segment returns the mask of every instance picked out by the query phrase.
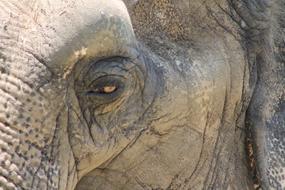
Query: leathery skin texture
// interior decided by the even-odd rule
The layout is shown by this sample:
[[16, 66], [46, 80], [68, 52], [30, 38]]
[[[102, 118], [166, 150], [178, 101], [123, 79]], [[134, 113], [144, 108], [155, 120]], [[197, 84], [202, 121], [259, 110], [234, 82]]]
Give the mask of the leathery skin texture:
[[285, 3], [281, 0], [254, 0], [250, 1], [218, 0], [209, 1], [191, 0], [5, 0], [0, 0], [0, 190], [165, 190], [212, 189], [285, 189], [285, 136], [284, 75]]

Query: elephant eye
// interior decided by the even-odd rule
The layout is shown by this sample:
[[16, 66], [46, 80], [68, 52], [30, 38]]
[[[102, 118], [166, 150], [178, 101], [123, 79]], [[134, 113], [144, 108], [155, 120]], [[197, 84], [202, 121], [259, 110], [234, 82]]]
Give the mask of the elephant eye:
[[101, 95], [114, 93], [118, 88], [119, 87], [114, 84], [109, 84], [111, 85], [107, 85], [102, 87], [96, 87], [95, 89], [87, 91], [87, 95], [101, 94]]
[[106, 86], [95, 89], [94, 92], [102, 94], [109, 94], [115, 92], [117, 90], [117, 86], [115, 85], [106, 85]]
[[85, 93], [86, 96], [102, 102], [108, 102], [113, 101], [117, 98], [123, 93], [125, 86], [124, 78], [119, 76], [106, 75], [108, 76], [103, 76], [96, 79], [89, 85]]

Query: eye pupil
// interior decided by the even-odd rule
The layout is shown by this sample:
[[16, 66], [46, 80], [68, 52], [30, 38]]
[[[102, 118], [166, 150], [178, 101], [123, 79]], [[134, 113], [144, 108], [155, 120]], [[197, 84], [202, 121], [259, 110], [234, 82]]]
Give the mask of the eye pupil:
[[109, 94], [115, 92], [117, 88], [115, 85], [108, 85], [110, 86], [105, 86], [101, 88], [96, 89], [95, 92], [101, 93], [104, 94]]

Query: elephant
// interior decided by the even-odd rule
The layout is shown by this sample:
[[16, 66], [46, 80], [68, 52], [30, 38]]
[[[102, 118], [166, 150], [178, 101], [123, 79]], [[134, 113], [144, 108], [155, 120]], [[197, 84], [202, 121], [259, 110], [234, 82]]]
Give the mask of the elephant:
[[281, 0], [190, 0], [0, 0], [0, 190], [161, 190], [212, 189], [285, 189], [285, 103], [284, 99], [285, 69], [285, 2]]

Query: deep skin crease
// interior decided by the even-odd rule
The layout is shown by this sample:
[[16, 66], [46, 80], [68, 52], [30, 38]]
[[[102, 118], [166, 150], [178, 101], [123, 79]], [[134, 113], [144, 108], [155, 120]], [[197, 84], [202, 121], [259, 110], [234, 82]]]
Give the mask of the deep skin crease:
[[[284, 139], [284, 116], [284, 65], [284, 59], [281, 49], [283, 36], [281, 22], [282, 14], [276, 7], [285, 5], [256, 0], [251, 2], [235, 1], [181, 1], [177, 4], [170, 1], [129, 1], [113, 0], [50, 1], [46, 0], [20, 1], [12, 0], [8, 1], [0, 0], [0, 185], [0, 189], [41, 190], [99, 190], [190, 189], [254, 189], [254, 182], [266, 189], [284, 189]], [[248, 159], [244, 140], [251, 134], [255, 166]], [[265, 94], [270, 89], [271, 95]]]

